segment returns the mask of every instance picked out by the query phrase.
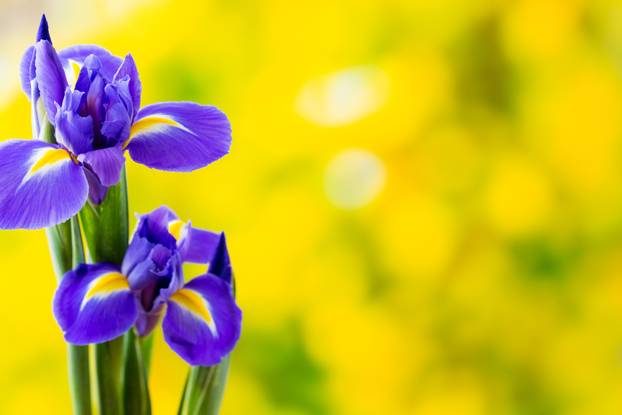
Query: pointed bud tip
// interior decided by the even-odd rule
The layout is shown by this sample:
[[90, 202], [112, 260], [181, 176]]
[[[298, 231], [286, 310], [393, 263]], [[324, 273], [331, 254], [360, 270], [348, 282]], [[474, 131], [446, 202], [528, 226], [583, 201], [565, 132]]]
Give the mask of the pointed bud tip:
[[50, 41], [48, 42], [52, 43], [49, 31], [48, 24], [45, 14], [42, 14], [40, 24], [38, 29], [36, 41], [45, 40]]

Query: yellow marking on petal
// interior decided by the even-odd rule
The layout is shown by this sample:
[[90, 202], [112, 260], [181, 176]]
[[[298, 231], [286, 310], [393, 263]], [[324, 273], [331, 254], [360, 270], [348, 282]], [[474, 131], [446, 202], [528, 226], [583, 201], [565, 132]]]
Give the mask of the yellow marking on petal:
[[181, 235], [185, 222], [184, 222], [180, 220], [173, 220], [168, 223], [168, 230], [171, 235], [178, 241], [181, 239]]
[[118, 272], [109, 272], [98, 277], [90, 284], [83, 300], [83, 304], [90, 299], [96, 296], [107, 295], [118, 291], [129, 290], [129, 284], [126, 277], [122, 274]]
[[54, 164], [71, 158], [70, 154], [66, 150], [59, 148], [51, 148], [43, 151], [42, 155], [38, 159], [31, 167], [27, 173], [27, 177], [30, 177], [38, 171], [46, 167]]
[[171, 296], [169, 300], [176, 303], [202, 319], [206, 322], [212, 332], [215, 333], [215, 328], [212, 316], [208, 308], [207, 302], [205, 300], [201, 295], [190, 289], [180, 289]]
[[79, 74], [82, 68], [82, 64], [76, 60], [70, 59], [68, 61], [69, 64], [68, 67], [65, 67], [65, 73], [67, 77], [68, 83], [70, 85], [75, 85], [76, 82], [79, 76]]
[[81, 70], [82, 66], [79, 62], [72, 60], [70, 60], [70, 65], [74, 76], [74, 80], [78, 80], [77, 79]]
[[167, 125], [176, 127], [187, 131], [187, 129], [182, 125], [174, 120], [163, 115], [155, 114], [150, 116], [145, 117], [137, 121], [131, 126], [129, 138], [125, 142], [123, 146], [124, 150], [128, 146], [130, 141], [137, 135], [149, 129], [156, 128], [162, 125]]

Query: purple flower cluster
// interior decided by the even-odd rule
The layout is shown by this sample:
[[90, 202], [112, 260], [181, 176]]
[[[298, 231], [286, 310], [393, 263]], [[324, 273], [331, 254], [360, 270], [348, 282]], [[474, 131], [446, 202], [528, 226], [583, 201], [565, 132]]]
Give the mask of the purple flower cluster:
[[[80, 266], [65, 275], [54, 297], [54, 314], [65, 335], [67, 341], [74, 344], [100, 343], [120, 336], [133, 326], [139, 335], [144, 336], [151, 332], [163, 316], [162, 325], [165, 342], [189, 364], [206, 366], [216, 364], [233, 349], [240, 335], [241, 313], [233, 297], [231, 266], [224, 235], [195, 228], [183, 222], [167, 207], [162, 207], [146, 215], [141, 216], [121, 266], [105, 263]], [[184, 282], [182, 262], [209, 263], [207, 273]]]
[[[39, 140], [9, 140], [0, 144], [0, 229], [34, 229], [52, 226], [65, 221], [78, 212], [89, 198], [95, 204], [101, 203], [109, 187], [118, 184], [125, 160], [126, 149], [133, 160], [152, 168], [169, 171], [191, 171], [205, 166], [228, 153], [231, 143], [231, 127], [226, 115], [214, 107], [188, 102], [164, 102], [141, 107], [141, 81], [133, 58], [129, 54], [123, 59], [96, 45], [77, 45], [55, 52], [44, 17], [39, 29], [36, 43], [25, 51], [20, 67], [22, 88], [32, 102], [33, 135], [39, 139], [51, 127], [54, 132], [55, 144]], [[72, 86], [67, 80], [76, 78]]]
[[[133, 58], [129, 54], [122, 59], [98, 46], [90, 45], [74, 46], [55, 52], [44, 16], [41, 22], [36, 43], [25, 52], [21, 65], [22, 88], [32, 102], [33, 140], [9, 140], [0, 144], [0, 229], [34, 229], [54, 226], [76, 215], [88, 200], [97, 205], [103, 201], [109, 188], [120, 181], [127, 150], [133, 160], [152, 168], [170, 171], [190, 171], [203, 167], [225, 155], [231, 145], [231, 128], [227, 117], [216, 108], [189, 102], [165, 102], [141, 107], [141, 81]], [[82, 264], [64, 275], [54, 298], [54, 314], [68, 342], [80, 345], [110, 341], [133, 328], [142, 336], [149, 334], [161, 320], [165, 340], [175, 352], [192, 365], [215, 365], [233, 349], [240, 335], [242, 316], [234, 298], [231, 265], [224, 235], [195, 228], [181, 220], [166, 206], [141, 216], [121, 265], [108, 263]], [[182, 269], [183, 262], [206, 264], [206, 273], [185, 282]]]

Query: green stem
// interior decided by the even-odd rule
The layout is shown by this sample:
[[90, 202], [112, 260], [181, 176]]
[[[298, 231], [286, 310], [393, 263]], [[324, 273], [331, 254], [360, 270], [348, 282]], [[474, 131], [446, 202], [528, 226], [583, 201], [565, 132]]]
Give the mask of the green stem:
[[143, 363], [140, 343], [132, 328], [124, 337], [124, 358], [125, 362], [122, 380], [124, 411], [125, 415], [150, 415], [151, 411], [149, 393], [145, 368]]
[[143, 356], [143, 360], [146, 376], [148, 377], [150, 371], [152, 354], [154, 338], [154, 334], [152, 333], [144, 337], [139, 338], [142, 356]]
[[68, 344], [68, 357], [69, 377], [72, 401], [73, 414], [78, 415], [91, 415], [91, 404], [89, 372], [89, 346], [79, 346]]
[[[69, 375], [74, 415], [87, 415], [91, 414], [91, 408], [89, 360], [89, 346], [79, 346], [70, 344], [68, 347]], [[71, 239], [72, 267], [75, 268], [80, 264], [85, 262], [81, 231], [78, 217], [74, 216], [70, 221]]]
[[94, 345], [95, 365], [96, 396], [100, 414], [105, 415], [116, 415], [121, 413], [120, 396], [119, 386], [122, 361], [123, 337], [121, 336], [111, 341]]
[[[87, 203], [80, 212], [85, 238], [87, 243], [90, 261], [95, 263], [108, 262], [121, 265], [128, 243], [128, 210], [127, 187], [125, 171], [124, 169], [119, 184], [108, 189], [107, 195], [102, 203], [98, 205]], [[120, 337], [111, 341], [94, 345], [96, 393], [98, 406], [102, 415], [116, 415], [121, 413], [121, 402], [120, 385], [123, 362], [122, 356], [123, 350], [123, 338]]]

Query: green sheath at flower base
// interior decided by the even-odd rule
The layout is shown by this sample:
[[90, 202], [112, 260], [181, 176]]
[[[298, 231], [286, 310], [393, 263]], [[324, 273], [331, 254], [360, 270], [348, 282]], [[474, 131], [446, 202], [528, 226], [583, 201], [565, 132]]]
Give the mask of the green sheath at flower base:
[[64, 274], [66, 272], [72, 268], [71, 231], [71, 225], [70, 221], [68, 221], [46, 229], [46, 234], [48, 241], [48, 245], [53, 266], [54, 272], [58, 281], [60, 280]]
[[129, 231], [127, 185], [125, 169], [122, 169], [120, 182], [116, 185], [109, 188], [103, 202], [97, 206], [88, 202], [80, 212], [85, 238], [87, 242], [90, 261], [94, 263], [103, 262], [109, 262], [120, 265], [128, 245]]
[[190, 368], [184, 389], [178, 415], [218, 415], [224, 394], [228, 372], [230, 357], [226, 356], [220, 364], [213, 366], [197, 366]]

